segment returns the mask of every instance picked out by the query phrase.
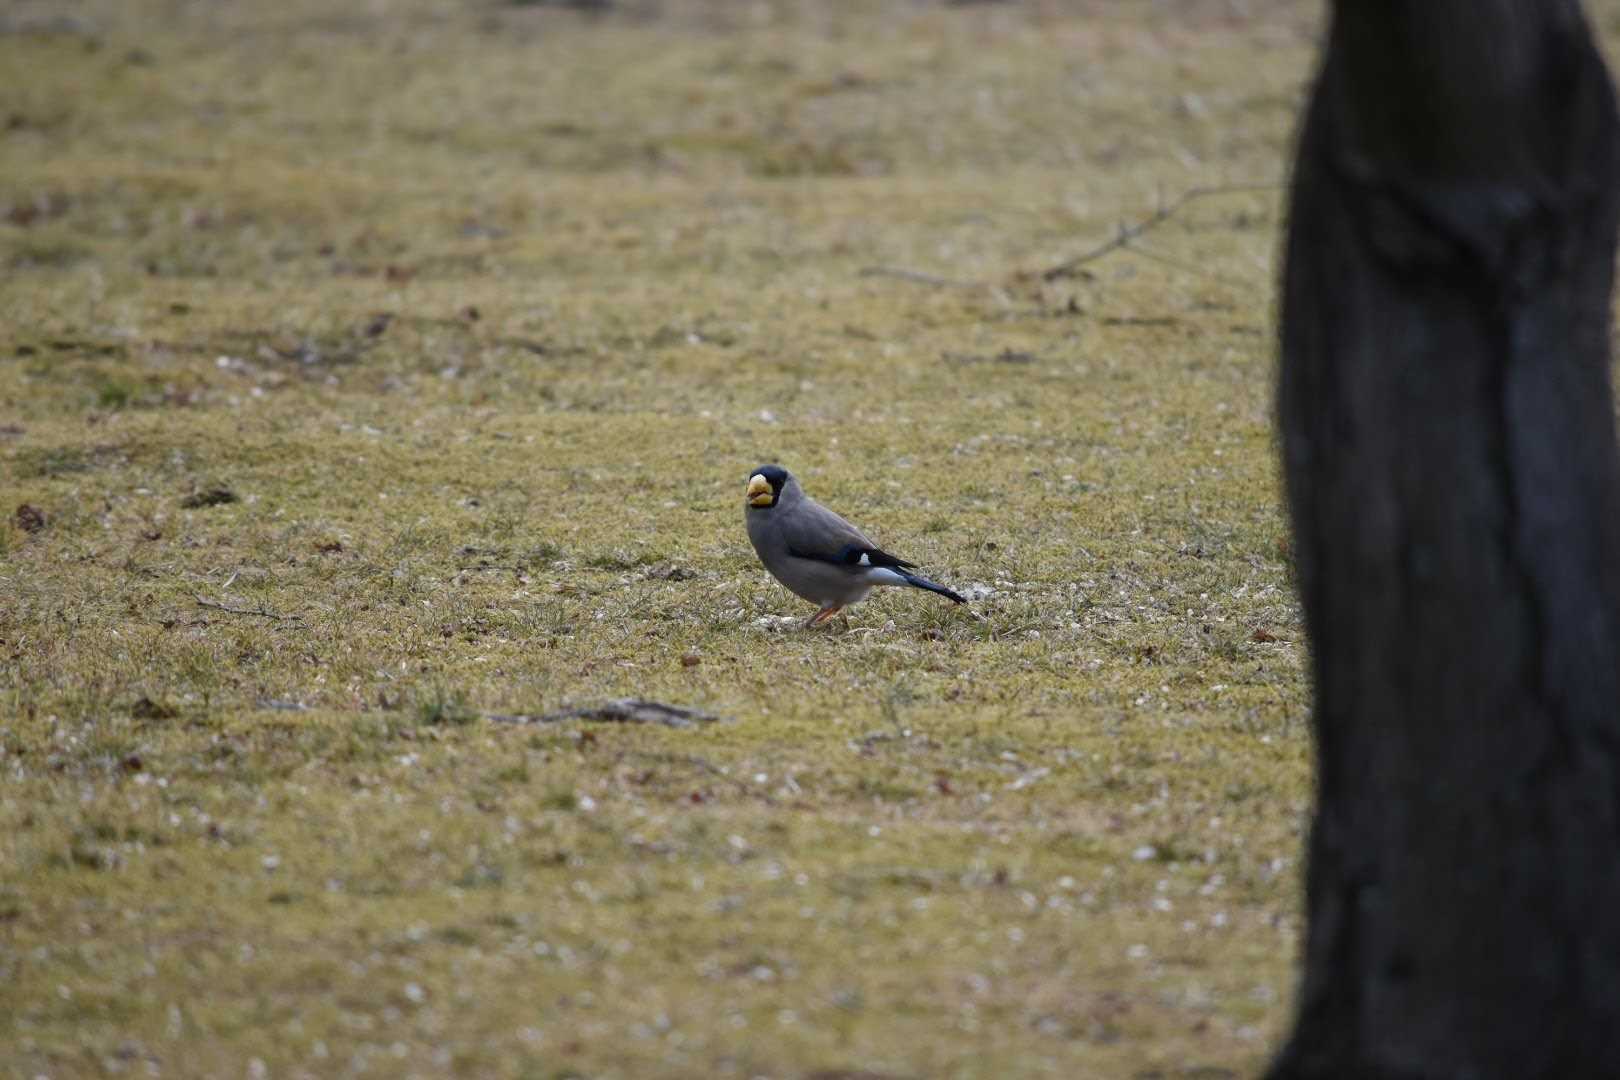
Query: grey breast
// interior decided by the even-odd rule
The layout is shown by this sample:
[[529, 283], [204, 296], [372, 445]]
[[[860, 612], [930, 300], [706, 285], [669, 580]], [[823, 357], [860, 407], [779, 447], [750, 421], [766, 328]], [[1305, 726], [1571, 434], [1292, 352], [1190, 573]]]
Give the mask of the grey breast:
[[872, 587], [861, 570], [816, 558], [802, 558], [789, 552], [796, 550], [831, 558], [848, 543], [868, 543], [855, 527], [804, 496], [787, 505], [780, 504], [767, 511], [747, 511], [747, 526], [751, 542], [768, 571], [796, 595], [822, 606], [846, 605], [862, 599]]

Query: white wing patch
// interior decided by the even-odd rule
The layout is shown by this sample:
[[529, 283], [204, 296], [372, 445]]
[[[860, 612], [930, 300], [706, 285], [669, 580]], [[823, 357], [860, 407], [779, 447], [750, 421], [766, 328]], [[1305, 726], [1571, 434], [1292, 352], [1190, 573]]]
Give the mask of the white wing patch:
[[860, 557], [858, 565], [865, 566], [870, 566], [871, 564], [869, 554], [863, 553]]

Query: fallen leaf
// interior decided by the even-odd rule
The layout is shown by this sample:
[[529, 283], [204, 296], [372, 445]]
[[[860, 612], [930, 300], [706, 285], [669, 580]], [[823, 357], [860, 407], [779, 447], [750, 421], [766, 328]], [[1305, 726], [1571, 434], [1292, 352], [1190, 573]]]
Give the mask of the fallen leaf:
[[183, 499], [180, 504], [184, 508], [190, 509], [210, 507], [237, 502], [239, 497], [227, 487], [216, 487], [201, 492], [197, 492]]
[[171, 719], [178, 715], [178, 710], [172, 706], [154, 701], [147, 696], [143, 695], [132, 706], [130, 711], [132, 718], [144, 720]]
[[24, 503], [17, 507], [14, 517], [17, 525], [23, 530], [31, 534], [38, 533], [46, 527], [47, 521], [45, 514], [37, 508], [29, 504]]

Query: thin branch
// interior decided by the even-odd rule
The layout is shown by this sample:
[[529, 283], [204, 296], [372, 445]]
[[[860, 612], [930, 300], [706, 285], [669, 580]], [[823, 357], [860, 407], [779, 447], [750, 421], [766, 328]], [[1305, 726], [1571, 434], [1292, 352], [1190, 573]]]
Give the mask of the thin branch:
[[[1184, 272], [1212, 277], [1230, 282], [1232, 279], [1133, 245], [1133, 241], [1172, 218], [1189, 203], [1204, 198], [1233, 194], [1279, 191], [1285, 186], [1281, 182], [1200, 186], [1189, 189], [1167, 204], [1163, 204], [1151, 215], [1133, 224], [1121, 224], [1114, 238], [1037, 274], [1041, 280], [1049, 282], [1073, 275], [1078, 268], [1115, 251], [1126, 249]], [[887, 277], [929, 287], [972, 289], [996, 288], [997, 282], [959, 279], [893, 266], [867, 266], [858, 271], [860, 277]]]
[[1181, 272], [1228, 284], [1241, 286], [1253, 284], [1239, 278], [1203, 268], [1159, 253], [1136, 244], [1132, 244], [1127, 248], [1132, 254], [1158, 262]]
[[900, 267], [878, 266], [869, 266], [861, 269], [858, 275], [862, 277], [889, 277], [921, 285], [970, 289], [988, 287], [988, 283], [976, 281], [948, 278]]
[[301, 621], [301, 616], [295, 615], [285, 615], [270, 611], [261, 607], [256, 609], [239, 608], [208, 600], [198, 596], [194, 598], [197, 605], [201, 607], [235, 615], [264, 617], [276, 621]]
[[717, 722], [720, 718], [699, 710], [642, 699], [627, 698], [611, 700], [595, 705], [566, 709], [546, 714], [487, 714], [486, 719], [495, 722], [528, 725], [554, 724], [577, 719], [625, 723], [652, 723], [675, 728], [692, 728], [704, 723]]
[[1048, 282], [1072, 275], [1080, 266], [1098, 259], [1114, 251], [1129, 247], [1133, 240], [1167, 221], [1188, 204], [1199, 199], [1221, 195], [1279, 190], [1284, 186], [1280, 183], [1205, 186], [1191, 188], [1141, 221], [1128, 225], [1122, 224], [1115, 237], [1083, 253], [1047, 269], [1040, 274], [1041, 279]]

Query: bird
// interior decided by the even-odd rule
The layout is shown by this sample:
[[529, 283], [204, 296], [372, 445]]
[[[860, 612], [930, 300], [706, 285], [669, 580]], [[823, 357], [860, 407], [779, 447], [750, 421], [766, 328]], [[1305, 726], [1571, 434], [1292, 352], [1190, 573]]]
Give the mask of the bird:
[[862, 600], [875, 585], [902, 585], [937, 593], [961, 605], [967, 599], [951, 589], [911, 572], [917, 565], [883, 551], [851, 523], [806, 495], [797, 479], [783, 467], [769, 463], [754, 470], [748, 478], [745, 500], [745, 519], [749, 538], [761, 561], [774, 578], [798, 596], [818, 605], [819, 610], [804, 623], [807, 628], [824, 622], [846, 607]]

